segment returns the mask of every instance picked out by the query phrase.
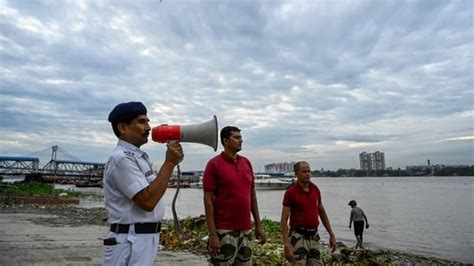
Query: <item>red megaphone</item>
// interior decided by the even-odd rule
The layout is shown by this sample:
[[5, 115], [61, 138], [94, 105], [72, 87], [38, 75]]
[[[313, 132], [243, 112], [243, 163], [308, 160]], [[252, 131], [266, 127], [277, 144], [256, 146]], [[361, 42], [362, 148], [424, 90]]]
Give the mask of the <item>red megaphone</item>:
[[166, 143], [170, 141], [189, 142], [204, 144], [213, 147], [215, 152], [217, 149], [217, 130], [218, 126], [215, 114], [212, 119], [206, 122], [200, 124], [180, 126], [181, 125], [171, 125], [163, 124], [152, 129], [152, 140], [156, 142], [162, 143]]

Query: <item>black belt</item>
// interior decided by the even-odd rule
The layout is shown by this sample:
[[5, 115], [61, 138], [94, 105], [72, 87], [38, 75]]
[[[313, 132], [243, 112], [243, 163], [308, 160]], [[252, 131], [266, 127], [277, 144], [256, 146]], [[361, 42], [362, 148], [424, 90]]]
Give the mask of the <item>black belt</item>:
[[[157, 222], [159, 223], [139, 223], [133, 224], [135, 229], [135, 233], [138, 234], [150, 234], [159, 233], [161, 229], [161, 222]], [[127, 234], [129, 231], [130, 224], [111, 224], [110, 229], [111, 232], [114, 232], [118, 234]]]
[[307, 236], [313, 236], [318, 232], [318, 228], [312, 229], [301, 227], [293, 226], [292, 225], [291, 230], [302, 235]]

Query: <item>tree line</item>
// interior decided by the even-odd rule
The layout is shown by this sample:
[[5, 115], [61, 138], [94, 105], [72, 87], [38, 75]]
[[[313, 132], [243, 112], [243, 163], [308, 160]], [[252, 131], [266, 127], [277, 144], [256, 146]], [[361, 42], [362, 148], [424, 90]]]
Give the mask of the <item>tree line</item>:
[[437, 167], [433, 168], [428, 167], [416, 169], [389, 169], [373, 171], [370, 171], [358, 169], [339, 169], [335, 171], [327, 170], [317, 170], [312, 172], [312, 177], [365, 177], [369, 176], [371, 177], [394, 176], [461, 176], [474, 176], [474, 165], [469, 166], [445, 166], [441, 168]]

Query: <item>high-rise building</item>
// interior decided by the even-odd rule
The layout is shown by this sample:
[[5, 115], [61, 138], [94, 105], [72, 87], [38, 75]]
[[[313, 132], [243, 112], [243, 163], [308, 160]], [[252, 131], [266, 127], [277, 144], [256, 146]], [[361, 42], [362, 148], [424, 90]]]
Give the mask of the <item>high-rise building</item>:
[[385, 162], [384, 153], [382, 152], [377, 151], [373, 153], [368, 153], [364, 151], [365, 152], [363, 152], [359, 154], [360, 167], [362, 170], [370, 171], [385, 170]]
[[297, 162], [293, 162], [287, 163], [289, 162], [284, 162], [282, 163], [274, 163], [265, 165], [265, 172], [268, 173], [292, 173], [294, 170], [294, 166], [296, 163]]

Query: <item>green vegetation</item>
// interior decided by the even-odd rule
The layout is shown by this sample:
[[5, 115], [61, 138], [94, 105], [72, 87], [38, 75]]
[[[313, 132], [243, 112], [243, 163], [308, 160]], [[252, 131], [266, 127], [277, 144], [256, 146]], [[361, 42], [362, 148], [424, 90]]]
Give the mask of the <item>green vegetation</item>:
[[437, 170], [434, 171], [433, 175], [440, 176], [454, 176], [452, 175], [461, 176], [474, 176], [474, 165], [469, 166], [463, 167], [458, 167], [448, 166], [441, 169]]
[[[322, 249], [322, 259], [326, 265], [390, 265], [411, 264], [416, 265], [420, 264], [425, 265], [459, 265], [459, 263], [440, 259], [427, 257], [381, 249], [373, 250], [364, 250], [347, 247], [342, 243], [337, 242], [338, 250], [335, 254], [331, 254], [325, 244], [321, 245]], [[207, 238], [208, 234], [205, 222], [205, 218], [203, 215], [199, 217], [188, 217], [180, 220], [180, 225], [183, 235], [178, 237], [173, 225], [173, 221], [168, 220], [164, 222], [160, 236], [161, 243], [167, 250], [176, 251], [188, 251], [207, 256]], [[254, 253], [253, 260], [253, 265], [289, 265], [283, 255], [283, 249], [280, 228], [280, 223], [264, 218], [262, 222], [266, 236], [268, 242], [263, 245], [255, 244], [253, 249]]]
[[10, 183], [2, 182], [0, 185], [0, 194], [3, 194], [19, 196], [49, 197], [56, 197], [62, 193], [67, 193], [64, 197], [69, 198], [80, 198], [83, 194], [80, 192], [68, 191], [61, 189], [54, 189], [54, 185], [45, 183], [33, 182], [20, 182]]
[[[193, 218], [190, 217], [180, 220], [180, 226], [184, 236], [178, 237], [174, 228], [171, 222], [166, 223], [162, 229], [160, 239], [165, 247], [170, 250], [186, 250], [205, 255], [207, 255], [207, 247], [206, 249], [208, 232], [205, 224], [205, 220], [204, 216]], [[266, 235], [267, 243], [263, 245], [254, 244], [254, 262], [258, 265], [283, 265], [284, 261], [285, 261], [282, 252], [282, 244], [279, 223], [264, 218], [262, 221]]]
[[[163, 245], [169, 250], [180, 251], [178, 250], [190, 251], [207, 256], [207, 239], [208, 233], [205, 224], [205, 216], [194, 218], [190, 217], [180, 220], [180, 225], [183, 235], [178, 237], [171, 221], [166, 221], [163, 227], [160, 235], [160, 239]], [[283, 246], [281, 236], [280, 223], [264, 218], [262, 221], [267, 240], [266, 244], [262, 245], [255, 244], [253, 249], [254, 253], [253, 261], [254, 265], [288, 265], [283, 255]], [[322, 258], [326, 264], [331, 264], [335, 262], [341, 263], [342, 262], [347, 263], [346, 259], [332, 256], [326, 248], [322, 248]], [[371, 253], [371, 261], [372, 265], [387, 265], [385, 259], [378, 261], [380, 257], [374, 259], [373, 257], [377, 257], [375, 253]], [[361, 254], [356, 258], [352, 257], [353, 260], [359, 261]], [[347, 253], [351, 253], [352, 249], [348, 249]]]
[[339, 169], [335, 171], [325, 170], [319, 171], [317, 170], [312, 172], [312, 177], [364, 177], [368, 176], [372, 177], [391, 176], [431, 176], [429, 175], [438, 176], [474, 176], [474, 165], [469, 166], [465, 165], [455, 166], [443, 166], [436, 165], [431, 167], [427, 167], [429, 166], [411, 168], [403, 170], [399, 168], [397, 169], [390, 169], [373, 171], [369, 171], [357, 169]]
[[283, 254], [283, 244], [282, 240], [281, 233], [280, 223], [265, 218], [261, 221], [263, 226], [266, 237], [267, 243], [263, 245], [256, 244], [253, 249], [254, 253], [254, 260], [257, 265], [282, 265], [285, 261]]

